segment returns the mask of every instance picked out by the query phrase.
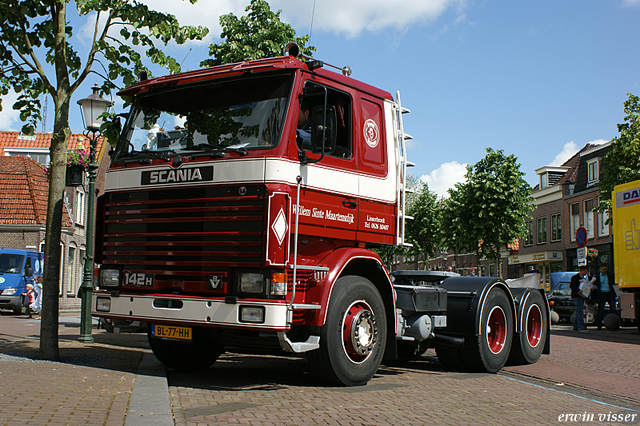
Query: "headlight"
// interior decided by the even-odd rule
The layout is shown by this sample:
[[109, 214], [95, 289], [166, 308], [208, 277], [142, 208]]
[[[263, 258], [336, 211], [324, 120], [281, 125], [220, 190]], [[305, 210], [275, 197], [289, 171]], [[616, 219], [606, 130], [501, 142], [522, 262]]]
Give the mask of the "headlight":
[[265, 307], [241, 306], [240, 309], [240, 322], [260, 323], [264, 323]]
[[103, 297], [98, 297], [96, 301], [96, 311], [107, 312], [111, 311], [110, 310], [111, 300], [112, 299]]
[[118, 287], [120, 282], [120, 271], [113, 269], [101, 269], [100, 276], [101, 277], [100, 284], [101, 287], [109, 288]]
[[2, 291], [2, 295], [13, 295], [17, 292], [17, 288], [7, 288]]
[[264, 293], [264, 277], [262, 274], [254, 273], [243, 273], [240, 277], [239, 288], [240, 292], [247, 293]]

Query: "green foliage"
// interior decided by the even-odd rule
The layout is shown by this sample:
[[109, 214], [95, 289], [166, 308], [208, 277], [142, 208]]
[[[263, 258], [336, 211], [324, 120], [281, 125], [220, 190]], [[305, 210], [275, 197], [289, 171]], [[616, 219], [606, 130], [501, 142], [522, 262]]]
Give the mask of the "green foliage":
[[264, 0], [252, 0], [250, 4], [245, 10], [248, 14], [239, 18], [232, 13], [220, 16], [220, 23], [222, 30], [220, 37], [223, 41], [218, 44], [209, 44], [209, 55], [214, 58], [201, 61], [201, 66], [211, 66], [277, 56], [282, 56], [284, 47], [293, 40], [299, 45], [301, 53], [310, 57], [315, 50], [312, 46], [306, 47], [309, 36], [296, 37], [296, 31], [288, 24], [280, 21], [281, 9], [276, 12], [271, 11], [269, 4]]
[[598, 184], [601, 196], [598, 211], [611, 210], [611, 197], [616, 185], [618, 185], [640, 179], [640, 98], [629, 93], [628, 98], [624, 103], [625, 123], [617, 124], [619, 136], [612, 139], [610, 148], [604, 158], [602, 178]]
[[487, 155], [473, 166], [467, 166], [466, 182], [456, 184], [455, 189], [449, 190], [450, 197], [446, 200], [441, 220], [442, 233], [445, 245], [457, 252], [475, 252], [479, 257], [500, 261], [500, 248], [505, 247], [519, 237], [524, 237], [526, 233], [525, 225], [532, 200], [530, 196], [531, 188], [523, 178], [524, 173], [520, 171], [520, 165], [514, 155], [505, 156], [502, 150], [494, 151], [487, 147]]
[[[424, 258], [434, 255], [442, 240], [440, 230], [440, 224], [441, 202], [437, 199], [437, 195], [429, 190], [427, 184], [412, 175], [407, 176], [407, 188], [414, 192], [408, 193], [405, 208], [408, 216], [412, 216], [414, 220], [406, 220], [405, 241], [414, 246], [408, 247], [396, 245], [385, 246], [374, 249], [381, 258], [384, 264], [390, 269], [393, 257], [400, 255], [404, 257], [406, 263], [415, 263]], [[408, 259], [414, 258], [413, 262]]]
[[[114, 81], [120, 80], [126, 87], [134, 83], [138, 72], [146, 68], [142, 61], [146, 57], [150, 62], [167, 68], [171, 73], [179, 71], [179, 65], [176, 60], [165, 54], [154, 44], [158, 41], [165, 44], [172, 40], [179, 44], [204, 37], [209, 31], [203, 27], [179, 26], [176, 16], [151, 10], [146, 6], [133, 0], [77, 0], [75, 4], [80, 17], [95, 13], [99, 19], [95, 25], [92, 46], [84, 62], [71, 42], [74, 30], [68, 23], [66, 17], [67, 1], [55, 2], [32, 0], [12, 1], [2, 0], [0, 4], [1, 27], [0, 42], [0, 95], [6, 95], [11, 88], [20, 96], [12, 108], [20, 111], [20, 118], [25, 124], [22, 131], [31, 135], [41, 118], [39, 97], [46, 92], [52, 96], [55, 105], [63, 105], [92, 71], [95, 61], [100, 55], [108, 61], [107, 71], [101, 92], [108, 94], [116, 87]], [[68, 116], [68, 111], [60, 111], [56, 116]], [[118, 38], [113, 32], [117, 27], [121, 27]], [[145, 55], [136, 52], [141, 47], [145, 48]]]
[[436, 194], [430, 191], [426, 183], [418, 181], [414, 190], [415, 192], [408, 203], [407, 210], [407, 214], [414, 219], [406, 221], [406, 241], [414, 246], [409, 249], [409, 256], [413, 256], [417, 259], [421, 256], [432, 257], [441, 244], [440, 221], [441, 208]]

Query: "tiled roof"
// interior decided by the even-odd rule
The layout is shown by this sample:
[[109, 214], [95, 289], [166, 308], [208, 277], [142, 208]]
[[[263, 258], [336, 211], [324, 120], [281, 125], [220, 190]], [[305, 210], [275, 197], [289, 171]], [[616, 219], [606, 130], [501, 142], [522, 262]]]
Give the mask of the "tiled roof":
[[[31, 148], [38, 149], [48, 149], [51, 143], [52, 133], [36, 133], [32, 136], [28, 136], [16, 131], [0, 131], [0, 156], [6, 155], [4, 148], [23, 148], [27, 149]], [[68, 148], [74, 148], [81, 144], [85, 149], [89, 150], [89, 140], [83, 134], [71, 134], [68, 144]], [[97, 152], [100, 153], [102, 147], [102, 143], [104, 139], [100, 137], [97, 142]]]
[[[580, 157], [581, 153], [591, 149], [599, 145], [587, 144], [570, 158], [561, 165], [564, 167], [569, 167], [569, 170], [562, 175], [562, 177], [553, 185], [561, 185], [567, 182], [575, 183], [577, 174], [579, 169]], [[532, 190], [537, 192], [540, 188], [538, 183]]]
[[584, 152], [597, 146], [592, 144], [586, 144], [585, 146], [564, 163], [561, 165], [570, 168], [556, 183], [561, 185], [567, 181], [574, 183], [576, 182], [576, 177], [578, 172], [580, 159], [580, 153]]
[[[0, 156], [0, 224], [29, 225], [45, 225], [47, 213], [48, 181], [41, 165], [28, 157], [16, 157]], [[63, 226], [70, 227], [71, 221], [65, 208], [63, 216]]]

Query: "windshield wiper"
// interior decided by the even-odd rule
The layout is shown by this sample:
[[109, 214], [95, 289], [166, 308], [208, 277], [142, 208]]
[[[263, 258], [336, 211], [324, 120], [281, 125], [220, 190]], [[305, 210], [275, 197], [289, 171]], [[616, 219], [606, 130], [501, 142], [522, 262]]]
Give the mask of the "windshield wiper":
[[172, 150], [154, 151], [138, 151], [134, 150], [127, 153], [122, 153], [117, 156], [117, 161], [122, 161], [126, 164], [130, 164], [138, 162], [144, 163], [149, 162], [154, 158], [161, 158], [167, 161], [169, 161], [171, 157], [170, 153], [171, 154], [176, 152]]
[[226, 146], [220, 145], [211, 145], [204, 143], [180, 149], [183, 151], [209, 151], [207, 150], [215, 151], [214, 154], [222, 154], [223, 157], [225, 152], [235, 152], [241, 154], [242, 156], [249, 155], [247, 150], [245, 147], [250, 143], [239, 144]]

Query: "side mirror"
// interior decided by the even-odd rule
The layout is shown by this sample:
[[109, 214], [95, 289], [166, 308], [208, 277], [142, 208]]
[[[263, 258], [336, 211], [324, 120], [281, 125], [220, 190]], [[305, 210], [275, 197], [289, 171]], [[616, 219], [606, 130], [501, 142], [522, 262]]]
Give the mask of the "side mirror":
[[322, 153], [320, 154], [332, 153], [335, 149], [337, 137], [337, 115], [335, 107], [331, 105], [325, 107], [321, 106], [317, 106], [312, 109], [311, 122], [311, 139], [312, 151], [315, 153]]
[[33, 271], [32, 267], [25, 267], [24, 272], [24, 276], [29, 277], [33, 276]]

